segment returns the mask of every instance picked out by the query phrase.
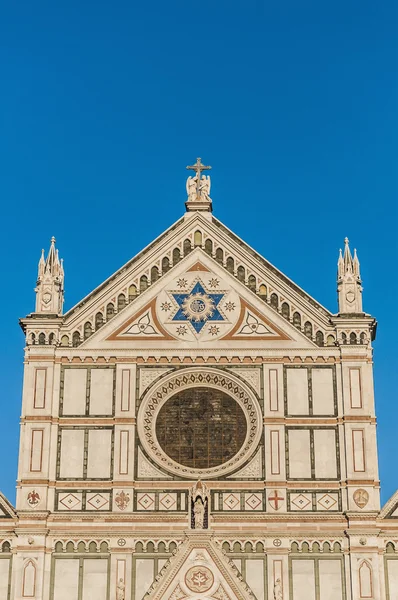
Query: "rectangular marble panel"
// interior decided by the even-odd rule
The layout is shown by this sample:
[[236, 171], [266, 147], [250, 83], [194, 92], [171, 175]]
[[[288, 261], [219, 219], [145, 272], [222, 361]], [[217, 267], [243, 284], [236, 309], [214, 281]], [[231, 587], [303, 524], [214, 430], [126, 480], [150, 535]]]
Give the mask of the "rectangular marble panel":
[[154, 559], [137, 559], [135, 564], [136, 568], [135, 579], [135, 591], [134, 600], [141, 600], [152, 583], [154, 579]]
[[5, 559], [1, 558], [0, 561], [0, 600], [8, 600], [8, 593], [9, 577], [10, 559]]
[[264, 562], [265, 561], [261, 560], [250, 559], [246, 561], [246, 581], [255, 595], [258, 600], [264, 600], [264, 580], [265, 576], [264, 571]]
[[97, 492], [87, 492], [86, 501], [86, 510], [95, 511], [108, 511], [110, 507], [110, 492], [105, 492], [99, 491]]
[[42, 468], [43, 443], [44, 435], [44, 429], [33, 429], [31, 433], [31, 443], [30, 466], [30, 472], [41, 472]]
[[316, 429], [314, 432], [314, 444], [315, 466], [315, 478], [328, 478], [333, 479], [337, 477], [336, 437], [336, 433], [335, 430], [327, 429]]
[[90, 415], [111, 415], [113, 410], [113, 387], [114, 373], [113, 369], [92, 368], [91, 371], [90, 398], [90, 406], [89, 411]]
[[364, 432], [361, 428], [360, 430], [352, 430], [353, 459], [354, 471], [357, 472], [365, 472], [365, 449]]
[[63, 404], [62, 415], [84, 415], [86, 410], [86, 392], [87, 370], [82, 368], [78, 369], [71, 368], [73, 369], [65, 369], [64, 374], [64, 383]]
[[333, 378], [333, 370], [330, 368], [314, 368], [312, 371], [312, 392], [313, 414], [316, 415], [333, 415], [335, 412], [334, 401]]
[[287, 392], [288, 414], [293, 415], [305, 415], [309, 414], [308, 383], [308, 373], [306, 368], [297, 369], [289, 368], [287, 371]]
[[128, 457], [129, 459], [129, 436], [130, 432], [127, 430], [120, 430], [119, 433], [119, 453], [120, 451], [119, 458], [119, 474], [128, 474], [129, 464]]
[[61, 445], [60, 468], [60, 478], [83, 478], [83, 472], [84, 440], [84, 429], [72, 429], [70, 430], [63, 430], [61, 434]]
[[270, 430], [270, 447], [271, 469], [271, 475], [280, 475], [280, 434], [279, 430]]
[[79, 559], [56, 559], [54, 565], [54, 593], [53, 598], [57, 600], [78, 600], [79, 574]]
[[350, 396], [350, 402], [351, 408], [362, 408], [362, 403], [361, 380], [361, 373], [360, 368], [349, 368], [349, 374]]
[[319, 574], [320, 600], [342, 600], [343, 597], [342, 592], [342, 575], [341, 566], [342, 564], [340, 560], [319, 560]]
[[121, 376], [121, 411], [130, 411], [130, 382], [131, 372], [127, 369], [123, 369]]
[[109, 478], [111, 470], [111, 453], [112, 431], [108, 429], [89, 430], [88, 437], [88, 450], [87, 473], [87, 478]]
[[278, 383], [278, 373], [277, 369], [269, 369], [269, 399], [270, 411], [279, 411]]
[[315, 591], [315, 565], [313, 560], [292, 560], [292, 570], [293, 596], [292, 600], [316, 600]]
[[398, 560], [394, 559], [394, 560], [386, 560], [387, 568], [388, 587], [389, 595], [389, 600], [398, 600]]
[[84, 559], [83, 564], [83, 587], [82, 600], [107, 600], [108, 561], [105, 559]]
[[34, 391], [34, 408], [38, 409], [46, 407], [45, 406], [46, 379], [47, 369], [43, 368], [35, 368]]
[[296, 479], [302, 478], [305, 479], [311, 478], [311, 466], [310, 443], [310, 431], [305, 429], [302, 430], [299, 429], [295, 430], [289, 430], [288, 434], [289, 448], [289, 477]]

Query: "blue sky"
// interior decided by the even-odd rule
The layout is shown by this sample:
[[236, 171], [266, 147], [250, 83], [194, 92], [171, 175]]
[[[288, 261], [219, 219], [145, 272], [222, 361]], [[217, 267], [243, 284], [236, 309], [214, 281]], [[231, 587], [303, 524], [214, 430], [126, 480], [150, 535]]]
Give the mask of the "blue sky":
[[199, 156], [212, 167], [212, 194], [216, 216], [330, 310], [336, 311], [336, 260], [346, 234], [358, 250], [364, 284], [364, 309], [379, 319], [375, 353], [375, 377], [382, 500], [386, 501], [396, 488], [397, 433], [396, 280], [398, 85], [397, 4], [391, 0], [379, 3], [369, 1], [301, 2], [236, 1], [168, 2], [21, 2], [3, 4], [0, 26], [1, 74], [0, 115], [0, 169], [2, 285], [1, 410], [0, 432], [3, 450], [0, 468], [0, 488], [14, 502], [15, 495], [24, 341], [17, 319], [34, 310], [34, 288], [40, 250], [55, 234], [66, 269], [66, 309], [78, 301], [183, 214], [187, 165]]

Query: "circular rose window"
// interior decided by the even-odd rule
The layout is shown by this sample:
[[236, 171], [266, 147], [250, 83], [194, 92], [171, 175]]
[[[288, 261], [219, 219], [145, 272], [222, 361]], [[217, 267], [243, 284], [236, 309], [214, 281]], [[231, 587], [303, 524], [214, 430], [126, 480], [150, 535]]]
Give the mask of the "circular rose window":
[[255, 396], [245, 383], [230, 373], [213, 368], [204, 366], [178, 369], [162, 377], [150, 387], [142, 398], [137, 418], [138, 435], [143, 449], [156, 464], [175, 475], [190, 478], [208, 478], [224, 476], [231, 472], [235, 471], [251, 457], [256, 449], [262, 435], [262, 415], [260, 406]]
[[226, 463], [238, 453], [244, 443], [247, 432], [247, 423], [245, 415], [241, 407], [232, 397], [220, 390], [204, 387], [196, 387], [183, 390], [170, 398], [161, 408], [156, 420], [156, 436], [159, 444], [165, 454], [181, 465], [198, 469], [206, 469]]

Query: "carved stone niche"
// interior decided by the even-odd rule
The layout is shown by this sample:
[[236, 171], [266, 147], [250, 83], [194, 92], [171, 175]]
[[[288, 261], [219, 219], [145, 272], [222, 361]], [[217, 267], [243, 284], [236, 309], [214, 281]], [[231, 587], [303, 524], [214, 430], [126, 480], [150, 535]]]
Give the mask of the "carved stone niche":
[[209, 525], [209, 507], [210, 493], [205, 483], [204, 483], [199, 479], [190, 491], [191, 521], [191, 529], [208, 529]]

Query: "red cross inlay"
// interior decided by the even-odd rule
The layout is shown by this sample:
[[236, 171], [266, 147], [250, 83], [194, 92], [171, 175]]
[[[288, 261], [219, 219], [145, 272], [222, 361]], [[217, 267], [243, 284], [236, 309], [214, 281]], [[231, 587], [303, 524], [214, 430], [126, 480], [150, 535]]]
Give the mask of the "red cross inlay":
[[280, 508], [279, 503], [284, 501], [284, 497], [282, 497], [278, 496], [278, 491], [276, 490], [274, 490], [274, 495], [268, 497], [268, 501], [269, 501], [271, 506], [276, 510], [277, 510]]

